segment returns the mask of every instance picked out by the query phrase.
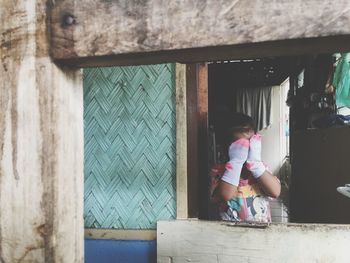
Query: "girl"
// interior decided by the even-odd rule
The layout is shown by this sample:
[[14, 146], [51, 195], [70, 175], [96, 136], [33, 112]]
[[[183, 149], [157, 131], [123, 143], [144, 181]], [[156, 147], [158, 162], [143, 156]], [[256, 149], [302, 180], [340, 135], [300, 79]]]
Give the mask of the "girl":
[[261, 159], [261, 136], [255, 132], [255, 127], [252, 118], [243, 114], [235, 114], [231, 121], [228, 136], [230, 143], [228, 150], [229, 160], [225, 166], [225, 170], [219, 182], [216, 193], [216, 199], [219, 210], [220, 218], [224, 220], [237, 221], [271, 222], [271, 217], [269, 203], [267, 197], [278, 198], [281, 188], [279, 180], [268, 171]]

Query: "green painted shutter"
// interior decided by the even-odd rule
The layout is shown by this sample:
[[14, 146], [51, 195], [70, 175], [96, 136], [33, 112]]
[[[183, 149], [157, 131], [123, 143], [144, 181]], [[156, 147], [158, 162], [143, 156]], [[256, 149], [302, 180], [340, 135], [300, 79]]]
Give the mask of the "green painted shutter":
[[175, 112], [175, 66], [171, 64], [119, 67], [84, 69], [84, 100], [85, 180], [84, 215], [85, 227], [94, 228], [149, 229], [155, 229], [157, 220], [174, 218], [176, 211], [176, 192], [175, 188], [176, 176], [175, 167], [176, 163]]

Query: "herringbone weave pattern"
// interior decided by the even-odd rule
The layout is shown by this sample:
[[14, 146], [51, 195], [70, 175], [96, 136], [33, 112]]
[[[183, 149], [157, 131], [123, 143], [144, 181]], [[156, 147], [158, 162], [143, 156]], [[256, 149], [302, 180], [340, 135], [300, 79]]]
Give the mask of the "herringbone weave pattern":
[[175, 195], [175, 163], [176, 159], [175, 138], [175, 67], [171, 64], [122, 67], [84, 69], [84, 116], [85, 150], [85, 186], [84, 211], [85, 227], [94, 228], [151, 229], [156, 228], [156, 220], [174, 218], [176, 209]]

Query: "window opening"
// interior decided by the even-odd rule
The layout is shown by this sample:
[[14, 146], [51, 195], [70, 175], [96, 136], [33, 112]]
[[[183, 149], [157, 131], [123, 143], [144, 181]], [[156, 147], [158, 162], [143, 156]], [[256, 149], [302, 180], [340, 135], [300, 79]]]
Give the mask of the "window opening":
[[[346, 135], [350, 136], [349, 113], [341, 114], [336, 105], [337, 90], [335, 82], [345, 85], [348, 74], [341, 79], [337, 74], [343, 70], [338, 69], [347, 55], [319, 54], [320, 55], [293, 57], [278, 57], [210, 62], [208, 68], [208, 79], [209, 149], [208, 155], [209, 165], [208, 177], [209, 197], [208, 219], [221, 219], [211, 198], [217, 189], [218, 179], [226, 170], [225, 166], [229, 160], [227, 147], [224, 140], [230, 116], [237, 112], [242, 112], [252, 116], [262, 136], [262, 156], [272, 172], [281, 180], [282, 192], [278, 200], [268, 200], [273, 222], [332, 223], [350, 223], [350, 213], [340, 208], [332, 215], [325, 211], [321, 204], [345, 204], [347, 200], [336, 191], [337, 187], [342, 186], [349, 182], [345, 168], [338, 168], [345, 155], [350, 155], [350, 147], [345, 147], [341, 140], [346, 140]], [[232, 218], [243, 208], [239, 202], [246, 202], [245, 212], [259, 216], [253, 200], [241, 199], [231, 206]]]

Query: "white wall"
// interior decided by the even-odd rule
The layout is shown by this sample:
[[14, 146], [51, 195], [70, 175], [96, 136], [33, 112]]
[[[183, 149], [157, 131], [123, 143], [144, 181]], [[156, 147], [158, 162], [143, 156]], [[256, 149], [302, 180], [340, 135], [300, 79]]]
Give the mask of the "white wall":
[[[274, 86], [272, 89], [272, 121], [270, 126], [259, 133], [263, 136], [262, 141], [262, 159], [268, 166], [270, 171], [275, 175], [279, 177], [280, 168], [282, 167], [284, 159], [286, 155], [286, 142], [284, 126], [285, 124], [285, 117], [286, 109], [285, 104], [287, 91], [289, 87], [289, 82], [287, 81], [280, 86]], [[273, 200], [270, 202], [271, 208], [272, 222], [287, 222], [288, 218], [287, 209], [281, 200]]]
[[262, 158], [269, 168], [272, 173], [278, 176], [278, 172], [282, 164], [283, 159], [281, 158], [282, 152], [281, 137], [283, 133], [281, 132], [282, 123], [281, 102], [280, 104], [281, 96], [283, 92], [280, 86], [274, 86], [272, 89], [272, 120], [271, 124], [268, 128], [264, 129], [259, 132], [262, 136]]

